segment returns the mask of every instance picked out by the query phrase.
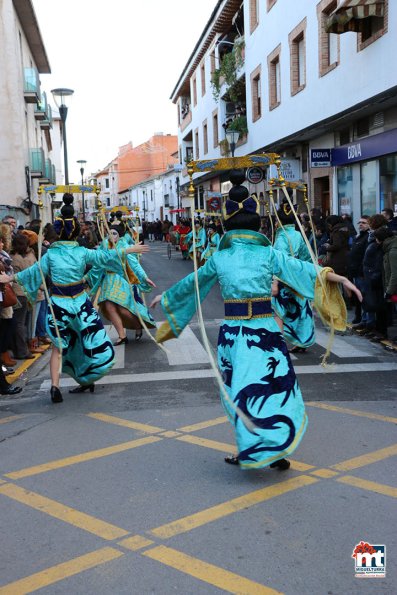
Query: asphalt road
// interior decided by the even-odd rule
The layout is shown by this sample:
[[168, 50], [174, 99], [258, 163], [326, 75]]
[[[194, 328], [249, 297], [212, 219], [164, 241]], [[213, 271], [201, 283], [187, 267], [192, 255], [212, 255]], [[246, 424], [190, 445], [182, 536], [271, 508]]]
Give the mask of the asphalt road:
[[[394, 461], [397, 453], [396, 429], [397, 357], [355, 335], [336, 336], [329, 368], [319, 366], [327, 339], [326, 331], [318, 325], [318, 344], [294, 360], [309, 414], [309, 428], [286, 473], [271, 470], [244, 472], [223, 463], [224, 453], [233, 452], [233, 433], [223, 415], [207, 355], [203, 349], [197, 321], [193, 320], [182, 339], [169, 343], [167, 355], [148, 338], [117, 348], [117, 365], [92, 394], [70, 395], [66, 392], [75, 382], [63, 377], [64, 404], [50, 404], [48, 354], [27, 371], [24, 391], [14, 399], [3, 398], [0, 402], [0, 520], [2, 528], [0, 567], [0, 593], [103, 594], [142, 594], [281, 593], [299, 594], [394, 593], [396, 582], [396, 532], [393, 523], [397, 485]], [[165, 244], [156, 243], [142, 263], [161, 291], [192, 270], [192, 263], [183, 261], [176, 251], [168, 262]], [[353, 549], [361, 540], [386, 548], [386, 577], [373, 580], [355, 578]], [[203, 304], [209, 341], [216, 348], [218, 323], [223, 313], [219, 290], [214, 289]]]

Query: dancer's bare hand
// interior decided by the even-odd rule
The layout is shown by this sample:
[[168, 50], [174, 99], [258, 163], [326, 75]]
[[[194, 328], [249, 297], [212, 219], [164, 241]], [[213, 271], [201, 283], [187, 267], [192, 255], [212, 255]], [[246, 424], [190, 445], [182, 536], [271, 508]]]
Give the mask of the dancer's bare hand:
[[157, 305], [157, 304], [161, 302], [162, 294], [160, 294], [156, 296], [155, 297], [150, 304], [150, 306], [149, 307], [154, 309]]
[[156, 285], [155, 284], [151, 279], [147, 278], [146, 280], [147, 284], [154, 288], [156, 288]]
[[11, 282], [11, 277], [5, 274], [0, 274], [0, 283], [7, 283]]
[[357, 298], [361, 303], [363, 301], [363, 297], [360, 291], [350, 280], [346, 279], [343, 283], [343, 286], [349, 298], [350, 297], [353, 292], [357, 297]]
[[137, 254], [141, 254], [146, 253], [150, 251], [150, 247], [147, 245], [142, 244], [142, 242], [138, 243], [140, 244], [134, 244], [136, 245], [127, 248], [126, 251], [127, 254], [133, 253]]

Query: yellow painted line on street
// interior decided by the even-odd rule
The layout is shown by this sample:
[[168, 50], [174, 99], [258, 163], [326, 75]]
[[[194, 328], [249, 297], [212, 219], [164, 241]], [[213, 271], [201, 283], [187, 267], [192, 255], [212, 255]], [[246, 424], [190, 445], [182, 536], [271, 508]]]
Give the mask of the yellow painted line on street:
[[338, 473], [329, 469], [323, 468], [325, 469], [318, 469], [314, 471], [311, 472], [311, 474], [324, 479], [332, 478], [338, 475]]
[[337, 481], [346, 484], [362, 489], [371, 491], [380, 494], [397, 498], [397, 488], [383, 484], [378, 483], [351, 476], [344, 476], [337, 479]]
[[27, 416], [23, 415], [12, 415], [14, 416], [10, 416], [0, 419], [0, 424], [5, 424], [14, 421], [18, 419], [21, 419]]
[[179, 432], [173, 431], [165, 431], [167, 432], [162, 432], [161, 435], [163, 437], [169, 438], [173, 438], [177, 437], [181, 435]]
[[318, 479], [303, 475], [252, 492], [199, 512], [185, 517], [151, 530], [150, 533], [159, 538], [166, 539], [189, 531], [222, 518], [239, 511], [282, 495], [299, 488], [314, 484], [319, 481]]
[[194, 432], [203, 429], [226, 423], [228, 420], [226, 416], [222, 416], [214, 419], [209, 420], [199, 423], [193, 425], [185, 426], [181, 428], [178, 428], [178, 431], [187, 432]]
[[147, 433], [152, 434], [160, 433], [165, 431], [165, 429], [129, 420], [124, 419], [109, 415], [98, 413], [88, 413], [87, 416], [100, 421], [107, 423], [129, 428]]
[[[24, 360], [13, 373], [7, 376], [7, 381], [11, 384], [16, 381], [19, 377], [41, 357], [45, 352], [37, 354], [33, 354], [35, 359]], [[49, 345], [44, 345], [42, 346], [46, 351], [49, 347]]]
[[331, 466], [331, 468], [340, 471], [347, 471], [365, 466], [385, 459], [397, 454], [397, 444], [375, 451], [369, 453], [364, 455], [359, 456]]
[[188, 435], [184, 435], [176, 438], [176, 440], [195, 445], [200, 446], [227, 453], [235, 450], [235, 446], [231, 444], [221, 442], [199, 437], [199, 436]]
[[49, 515], [50, 516], [107, 540], [112, 540], [126, 536], [129, 532], [123, 529], [84, 513], [78, 511], [66, 505], [15, 485], [7, 483], [4, 485], [0, 486], [0, 494], [34, 509]]
[[162, 440], [162, 438], [149, 436], [109, 447], [88, 452], [62, 459], [52, 461], [39, 465], [4, 474], [4, 476], [15, 480], [36, 475], [50, 471], [70, 466], [84, 462], [101, 458], [142, 446], [157, 442]]
[[355, 416], [367, 418], [374, 420], [388, 422], [393, 423], [397, 423], [397, 418], [388, 416], [384, 416], [377, 414], [368, 412], [358, 411], [353, 409], [330, 405], [322, 403], [312, 402], [306, 402], [305, 404], [310, 407], [313, 407], [336, 412], [340, 413], [344, 413]]
[[101, 549], [59, 564], [24, 578], [8, 584], [0, 588], [0, 595], [22, 595], [30, 593], [43, 588], [97, 566], [116, 559], [124, 555], [124, 553], [110, 547], [106, 547]]
[[292, 469], [305, 472], [315, 468], [315, 466], [311, 465], [298, 461], [289, 458], [288, 460], [290, 461]]
[[[158, 546], [141, 554], [150, 558], [220, 589], [224, 592], [240, 595], [273, 595], [280, 594], [280, 592], [265, 586], [234, 573], [198, 559], [185, 554], [177, 550], [163, 546]], [[192, 592], [195, 590], [192, 585]]]
[[132, 551], [136, 551], [143, 548], [153, 544], [153, 541], [144, 537], [137, 535], [124, 539], [118, 543], [118, 545], [126, 548]]

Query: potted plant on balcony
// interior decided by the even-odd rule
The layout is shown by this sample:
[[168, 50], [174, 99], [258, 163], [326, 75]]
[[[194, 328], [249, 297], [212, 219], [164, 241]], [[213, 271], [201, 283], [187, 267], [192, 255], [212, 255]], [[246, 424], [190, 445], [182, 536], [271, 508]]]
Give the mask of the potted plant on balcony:
[[230, 154], [230, 147], [227, 138], [223, 139], [224, 140], [219, 141], [219, 145], [220, 151], [221, 156], [228, 157]]
[[244, 65], [244, 52], [245, 44], [244, 39], [241, 37], [235, 39], [232, 51], [227, 53], [222, 57], [220, 65], [218, 69], [215, 69], [211, 76], [211, 84], [214, 100], [219, 101], [221, 89], [223, 83], [226, 83], [228, 88], [227, 92], [233, 102], [233, 88], [238, 81], [237, 76], [238, 70]]

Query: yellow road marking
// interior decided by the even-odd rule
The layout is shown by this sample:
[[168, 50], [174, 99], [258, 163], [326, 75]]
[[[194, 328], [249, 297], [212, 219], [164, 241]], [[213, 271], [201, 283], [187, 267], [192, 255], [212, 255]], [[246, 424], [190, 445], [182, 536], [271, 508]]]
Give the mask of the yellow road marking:
[[162, 438], [156, 437], [145, 437], [109, 447], [88, 452], [58, 460], [51, 461], [43, 464], [4, 474], [4, 476], [13, 479], [19, 479], [36, 475], [57, 469], [108, 456], [121, 452], [149, 444], [157, 442], [162, 440]]
[[0, 424], [5, 424], [13, 421], [17, 419], [20, 419], [26, 416], [22, 415], [12, 415], [14, 416], [10, 416], [0, 419]]
[[380, 494], [397, 498], [397, 488], [390, 486], [374, 482], [351, 476], [344, 476], [337, 479], [337, 481], [346, 484], [356, 487], [375, 492]]
[[132, 551], [136, 551], [143, 548], [153, 544], [153, 541], [138, 535], [134, 536], [130, 537], [118, 542], [118, 546], [119, 545], [128, 549]]
[[225, 443], [204, 438], [197, 436], [184, 435], [176, 438], [176, 440], [196, 445], [224, 452], [229, 452], [235, 450], [235, 445]]
[[[34, 354], [34, 360], [33, 358], [28, 360], [23, 361], [13, 373], [8, 376], [7, 377], [7, 381], [12, 384], [16, 380], [30, 367], [43, 355], [45, 354], [44, 353]], [[43, 345], [42, 347], [47, 350], [50, 346], [48, 345]]]
[[338, 475], [338, 473], [329, 469], [324, 468], [326, 469], [318, 469], [314, 471], [311, 472], [311, 474], [321, 478], [326, 478], [324, 479], [332, 478]]
[[111, 561], [124, 555], [124, 553], [110, 547], [106, 547], [99, 550], [92, 552], [57, 565], [6, 585], [0, 588], [0, 595], [22, 595], [30, 593], [75, 575], [104, 563]]
[[112, 424], [133, 429], [147, 433], [152, 434], [160, 433], [166, 431], [163, 429], [158, 427], [140, 423], [134, 421], [103, 414], [99, 413], [89, 413], [87, 416], [110, 424]]
[[311, 477], [303, 475], [279, 483], [275, 485], [260, 489], [191, 515], [184, 517], [172, 522], [151, 530], [150, 533], [157, 537], [165, 539], [184, 533], [249, 507], [289, 492], [301, 487], [307, 486], [315, 483], [320, 480]]
[[347, 471], [361, 467], [380, 461], [397, 454], [397, 444], [363, 455], [353, 458], [337, 464], [331, 466], [331, 468], [336, 470], [343, 471]]
[[222, 416], [214, 419], [209, 420], [199, 423], [193, 425], [185, 426], [181, 428], [177, 429], [180, 431], [185, 432], [193, 432], [210, 427], [222, 424], [228, 421], [227, 417], [226, 416]]
[[306, 402], [305, 404], [308, 406], [333, 411], [340, 413], [346, 413], [354, 416], [363, 417], [375, 420], [389, 422], [393, 423], [397, 423], [397, 418], [394, 417], [384, 416], [378, 414], [367, 412], [358, 411], [356, 410], [322, 403], [312, 402]]
[[304, 472], [312, 469], [316, 467], [314, 465], [310, 465], [299, 461], [294, 460], [289, 458], [290, 464], [291, 462], [292, 469], [300, 471], [304, 471]]
[[143, 553], [143, 555], [173, 568], [216, 587], [225, 592], [241, 595], [275, 595], [281, 593], [265, 586], [229, 571], [225, 570], [214, 565], [192, 557], [174, 549], [163, 546], [158, 546]]
[[78, 511], [66, 505], [50, 499], [41, 495], [9, 483], [4, 485], [0, 486], [0, 494], [1, 494], [41, 512], [67, 523], [107, 540], [112, 540], [126, 536], [130, 532], [84, 513]]

